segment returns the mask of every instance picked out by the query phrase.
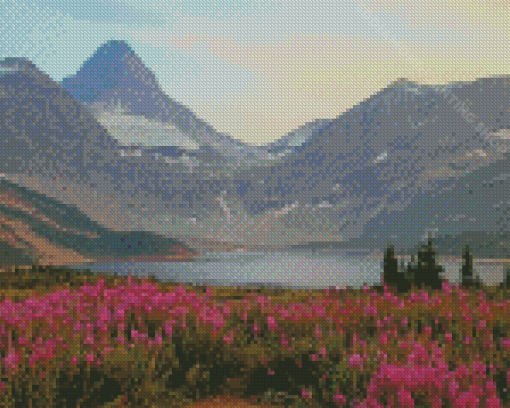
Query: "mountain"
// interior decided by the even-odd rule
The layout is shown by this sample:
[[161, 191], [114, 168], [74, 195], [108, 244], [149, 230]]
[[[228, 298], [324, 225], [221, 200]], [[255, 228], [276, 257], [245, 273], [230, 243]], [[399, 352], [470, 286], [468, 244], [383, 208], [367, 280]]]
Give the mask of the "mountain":
[[0, 62], [0, 127], [3, 141], [1, 169], [2, 173], [31, 173], [43, 176], [51, 176], [63, 172], [71, 179], [90, 178], [92, 172], [100, 167], [112, 162], [114, 158], [120, 156], [117, 152], [117, 144], [91, 115], [78, 102], [47, 75], [39, 70], [29, 61], [23, 58], [7, 58]]
[[[8, 252], [18, 253], [18, 262], [32, 261], [49, 263], [59, 259], [78, 260], [106, 258], [110, 256], [127, 259], [131, 256], [167, 256], [175, 252], [190, 253], [185, 246], [175, 240], [139, 231], [122, 231], [111, 231], [73, 209], [72, 200], [65, 205], [38, 193], [36, 188], [29, 190], [17, 183], [8, 182], [9, 177], [25, 176], [47, 193], [47, 188], [58, 178], [65, 181], [66, 186], [61, 187], [62, 193], [67, 194], [66, 189], [71, 189], [74, 201], [89, 204], [83, 190], [84, 186], [92, 187], [97, 182], [99, 191], [116, 191], [115, 179], [110, 171], [121, 158], [116, 143], [91, 115], [66, 91], [24, 58], [8, 58], [0, 62], [0, 126], [3, 144], [2, 151], [0, 190], [0, 225], [3, 232], [2, 246], [11, 245]], [[103, 200], [98, 200], [96, 207], [109, 204]], [[126, 252], [127, 245], [131, 245], [135, 241], [131, 250]]]
[[[510, 172], [505, 143], [510, 137], [506, 76], [449, 84], [450, 95], [433, 86], [424, 86], [407, 81], [394, 82], [332, 121], [314, 121], [273, 145], [292, 147], [282, 155], [265, 159], [253, 157], [253, 163], [233, 160], [219, 148], [196, 139], [199, 147], [193, 151], [177, 145], [152, 143], [127, 146], [120, 143], [96, 117], [88, 102], [80, 102], [75, 95], [36, 68], [30, 61], [17, 58], [0, 62], [0, 127], [3, 143], [0, 171], [20, 187], [51, 197], [65, 205], [74, 206], [103, 228], [117, 232], [143, 231], [183, 242], [192, 248], [194, 244], [253, 247], [270, 247], [313, 244], [380, 249], [392, 242], [397, 252], [417, 245], [432, 230], [443, 247], [437, 251], [455, 251], [468, 241], [475, 252], [492, 250], [504, 255], [509, 247], [504, 233], [508, 229], [507, 176]], [[116, 98], [115, 92], [129, 97], [129, 92], [121, 86], [95, 96], [112, 111], [121, 105], [123, 117], [149, 121], [156, 120]], [[468, 105], [476, 120], [467, 120], [452, 100], [453, 96]], [[173, 115], [167, 124], [177, 128], [179, 124]], [[478, 122], [491, 131], [481, 132]]]
[[[90, 218], [106, 228], [116, 231], [147, 231], [173, 238], [182, 231], [182, 222], [199, 212], [203, 213], [219, 207], [216, 198], [221, 194], [221, 185], [213, 181], [219, 176], [207, 168], [200, 169], [200, 176], [193, 158], [184, 157], [174, 162], [168, 151], [150, 152], [141, 156], [124, 156], [120, 145], [81, 103], [74, 96], [27, 60], [22, 58], [8, 58], [0, 62], [0, 127], [3, 145], [1, 153], [0, 170], [7, 178], [21, 186], [51, 197], [67, 205], [75, 205]], [[164, 218], [156, 224], [140, 225], [140, 220], [147, 212]]]
[[151, 147], [139, 146], [135, 145], [133, 146], [121, 146], [120, 148], [122, 156], [132, 156], [151, 155], [155, 157], [159, 156], [160, 157], [178, 158], [183, 156], [186, 152], [185, 150], [176, 146], [157, 146]]
[[[467, 104], [476, 117], [475, 123], [469, 123], [450, 101], [452, 97], [441, 92], [435, 86], [423, 86], [407, 81], [395, 82], [314, 132], [312, 137], [299, 151], [290, 153], [270, 165], [239, 172], [236, 176], [245, 180], [250, 187], [237, 196], [251, 216], [286, 209], [277, 228], [294, 232], [302, 243], [312, 242], [309, 231], [316, 231], [318, 236], [337, 232], [334, 241], [360, 248], [379, 248], [392, 241], [397, 249], [414, 247], [431, 230], [437, 230], [437, 236], [452, 237], [465, 233], [484, 232], [498, 234], [507, 227], [504, 177], [510, 170], [506, 151], [489, 142], [487, 135], [475, 128], [479, 122], [493, 131], [490, 137], [504, 142], [501, 132], [510, 127], [510, 116], [506, 108], [510, 102], [505, 89], [510, 80], [506, 77], [480, 79], [472, 82], [450, 84], [450, 94]], [[473, 193], [497, 178], [490, 192]]]
[[[179, 145], [172, 149], [162, 145], [125, 146], [113, 137], [108, 129], [98, 121], [91, 110], [60, 84], [54, 81], [28, 60], [21, 58], [11, 58], [0, 61], [0, 128], [4, 144], [0, 164], [0, 173], [19, 186], [50, 197], [66, 205], [75, 206], [88, 217], [107, 229], [118, 232], [139, 231], [151, 232], [171, 239], [178, 239], [190, 246], [196, 245], [209, 247], [217, 241], [224, 247], [250, 242], [227, 227], [233, 223], [231, 216], [238, 216], [236, 205], [230, 201], [229, 194], [240, 185], [232, 174], [249, 165], [249, 156], [242, 164], [221, 154], [217, 148], [202, 145], [194, 152], [187, 150], [181, 155]], [[241, 227], [253, 230], [250, 220], [243, 220]]]
[[[230, 158], [239, 158], [257, 154], [259, 149], [219, 132], [199, 118], [188, 108], [168, 97], [162, 90], [153, 72], [146, 67], [142, 60], [125, 41], [109, 41], [97, 49], [91, 58], [87, 60], [76, 74], [63, 80], [61, 84], [79, 101], [84, 104], [121, 144], [133, 143], [141, 143], [145, 145], [152, 145], [152, 139], [156, 139], [156, 145], [170, 145], [195, 150], [202, 146], [209, 147]], [[138, 134], [132, 131], [138, 129]]]

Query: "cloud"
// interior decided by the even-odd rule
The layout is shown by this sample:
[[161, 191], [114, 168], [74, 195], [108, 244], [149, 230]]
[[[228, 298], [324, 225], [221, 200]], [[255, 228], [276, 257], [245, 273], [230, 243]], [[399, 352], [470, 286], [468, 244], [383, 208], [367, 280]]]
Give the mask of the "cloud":
[[[487, 19], [479, 13], [489, 10], [470, 1], [461, 3], [448, 1], [437, 4], [432, 0], [416, 4], [404, 0], [390, 1], [380, 0], [328, 1], [315, 2], [283, 0], [265, 13], [242, 15], [227, 22], [208, 17], [204, 14], [173, 11], [175, 17], [166, 29], [156, 29], [136, 37], [163, 47], [170, 43], [181, 48], [183, 54], [193, 58], [202, 75], [213, 72], [212, 67], [201, 59], [207, 54], [210, 61], [214, 60], [208, 53], [198, 54], [195, 47], [207, 48], [212, 55], [225, 61], [222, 69], [246, 68], [253, 74], [253, 83], [236, 93], [234, 88], [230, 104], [205, 103], [196, 107], [216, 128], [248, 141], [270, 142], [309, 121], [319, 118], [332, 118], [368, 97], [400, 76], [426, 84], [445, 83], [458, 80], [468, 80], [509, 72], [505, 18]], [[217, 81], [218, 91], [227, 82]], [[488, 41], [488, 35], [492, 35], [492, 41]]]
[[179, 37], [170, 37], [169, 39], [172, 43], [174, 45], [179, 48], [183, 48], [187, 50], [206, 39], [205, 35], [200, 35], [188, 34], [181, 38]]
[[[438, 84], [458, 80], [473, 80], [477, 78], [510, 71], [508, 53], [500, 43], [480, 46], [474, 41], [472, 49], [451, 43], [438, 45], [410, 40], [393, 40], [358, 36], [311, 34], [288, 34], [277, 40], [261, 42], [249, 42], [226, 36], [208, 35], [210, 31], [180, 37], [176, 45], [190, 44], [182, 49], [187, 60], [192, 59], [200, 71], [200, 76], [209, 75], [211, 81], [218, 86], [217, 92], [211, 89], [211, 94], [229, 95], [223, 87], [229, 85], [232, 96], [222, 102], [206, 102], [194, 106], [195, 111], [205, 118], [217, 129], [254, 144], [267, 143], [317, 118], [334, 118], [400, 77], [426, 84]], [[172, 30], [129, 32], [141, 41], [151, 41], [154, 46], [169, 47]], [[237, 90], [231, 86], [231, 79], [224, 73], [244, 69], [252, 73], [251, 80]], [[195, 88], [208, 85], [204, 82], [195, 82]], [[225, 62], [220, 65], [218, 58]], [[224, 77], [221, 81], [216, 75]]]
[[[40, 69], [46, 72], [53, 80], [60, 81], [65, 77], [75, 73], [80, 67], [95, 51], [99, 46], [111, 39], [127, 39], [120, 29], [122, 25], [102, 21], [98, 22], [85, 19], [87, 13], [80, 15], [82, 19], [75, 19], [66, 11], [68, 6], [64, 7], [62, 12], [55, 7], [59, 5], [59, 1], [41, 2], [13, 2], [0, 0], [0, 13], [2, 20], [0, 27], [0, 58], [11, 57], [24, 57], [29, 59]], [[101, 9], [95, 8], [96, 13]], [[95, 3], [90, 3], [92, 8]]]
[[156, 24], [163, 24], [167, 21], [160, 16], [153, 7], [148, 6], [140, 7], [140, 2], [136, 2], [129, 0], [89, 0], [85, 1], [53, 0], [28, 0], [24, 3], [28, 6], [34, 6], [59, 12], [63, 15], [72, 17], [74, 20], [104, 23], [124, 23], [131, 24], [135, 23]]
[[210, 105], [222, 108], [227, 104], [231, 104], [234, 99], [246, 92], [252, 87], [255, 78], [250, 68], [237, 66], [211, 53], [206, 37], [202, 35], [186, 35], [182, 37], [171, 37], [166, 31], [162, 32], [157, 30], [128, 31], [127, 34], [138, 43], [147, 45], [133, 48], [155, 74], [162, 88], [168, 96], [191, 107], [194, 112], [207, 121], [215, 128], [215, 123], [208, 120], [204, 114]]
[[508, 26], [510, 18], [510, 2], [506, 0], [493, 0], [482, 2], [475, 0], [465, 0], [461, 2], [454, 0], [429, 0], [417, 2], [410, 2], [406, 0], [353, 0], [373, 15], [379, 15], [383, 13], [400, 16], [407, 26], [415, 30], [426, 31], [431, 35], [435, 32], [457, 32], [462, 33], [463, 40], [471, 42], [482, 42], [496, 35], [498, 41], [503, 38], [508, 38], [508, 31], [504, 28]]
[[[177, 14], [181, 16], [189, 16], [198, 17], [203, 16], [216, 19], [230, 18], [240, 16], [248, 16], [256, 14], [259, 15], [269, 11], [274, 7], [280, 2], [273, 0], [203, 0], [195, 2], [184, 0], [160, 0], [152, 3], [153, 5], [160, 13]], [[137, 2], [134, 0], [129, 0], [133, 3]]]

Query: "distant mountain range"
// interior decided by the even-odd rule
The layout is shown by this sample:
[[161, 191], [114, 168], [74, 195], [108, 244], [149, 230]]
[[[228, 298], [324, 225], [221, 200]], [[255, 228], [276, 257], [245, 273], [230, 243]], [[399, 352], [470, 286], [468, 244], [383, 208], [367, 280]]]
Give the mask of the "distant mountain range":
[[[505, 94], [510, 78], [500, 77], [450, 84], [451, 94], [467, 104], [477, 119], [470, 123], [438, 88], [401, 80], [391, 84], [366, 100], [333, 119], [320, 119], [306, 124], [267, 146], [249, 146], [217, 131], [163, 93], [155, 77], [124, 41], [110, 41], [99, 48], [74, 76], [57, 83], [24, 58], [9, 58], [0, 63], [0, 128], [2, 139], [0, 170], [7, 180], [34, 194], [46, 195], [62, 205], [75, 208], [106, 231], [119, 232], [143, 231], [193, 247], [197, 242], [254, 248], [320, 245], [360, 249], [381, 249], [391, 242], [399, 252], [415, 247], [432, 231], [436, 237], [439, 253], [461, 253], [464, 243], [471, 243], [475, 256], [508, 256], [510, 244], [505, 237], [508, 226], [507, 176], [510, 172], [506, 142], [510, 134], [509, 97]], [[475, 128], [479, 122], [491, 131], [489, 137]]]

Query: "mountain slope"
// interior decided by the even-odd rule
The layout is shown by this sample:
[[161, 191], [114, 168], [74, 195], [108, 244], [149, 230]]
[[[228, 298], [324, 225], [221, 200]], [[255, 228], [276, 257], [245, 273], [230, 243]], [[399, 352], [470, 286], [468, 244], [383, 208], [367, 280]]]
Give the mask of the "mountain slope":
[[[508, 160], [505, 154], [490, 146], [486, 136], [475, 129], [478, 121], [495, 130], [510, 127], [510, 115], [505, 107], [510, 105], [505, 89], [509, 81], [506, 77], [479, 79], [470, 83], [452, 84], [452, 94], [466, 103], [477, 118], [473, 126], [456, 111], [447, 97], [432, 86], [420, 86], [407, 81], [392, 84], [316, 131], [313, 138], [298, 152], [292, 152], [273, 164], [238, 173], [238, 177], [246, 180], [251, 187], [238, 196], [248, 213], [253, 215], [293, 207], [288, 213], [282, 216], [282, 227], [296, 232], [337, 230], [339, 243], [354, 240], [355, 245], [369, 244], [379, 248], [391, 239], [415, 245], [434, 224], [426, 214], [456, 217], [457, 209], [452, 203], [440, 206], [437, 195], [450, 194], [453, 201], [462, 202], [464, 195], [457, 180], [470, 176], [471, 183], [484, 183], [486, 176], [482, 169], [492, 163], [494, 170], [501, 161], [501, 172], [505, 172]], [[488, 215], [478, 225], [465, 225], [462, 221], [450, 223], [449, 231], [496, 231], [495, 220], [488, 229], [483, 223], [489, 222]], [[482, 207], [471, 200], [475, 213], [502, 201], [497, 194], [484, 198], [492, 203]], [[424, 204], [423, 213], [416, 212], [416, 199]], [[399, 222], [404, 218], [408, 220], [404, 225]]]
[[[45, 184], [58, 179], [78, 184], [80, 189], [92, 187], [99, 194], [107, 196], [114, 192], [121, 202], [122, 209], [127, 210], [130, 203], [138, 207], [146, 205], [153, 211], [159, 206], [165, 210], [174, 208], [190, 215], [197, 210], [193, 206], [194, 197], [203, 204], [216, 207], [217, 188], [195, 188], [198, 180], [204, 187], [210, 183], [192, 169], [193, 159], [168, 164], [163, 158], [155, 159], [153, 151], [141, 156], [127, 157], [122, 155], [122, 148], [99, 123], [87, 109], [62, 87], [25, 59], [8, 59], [0, 63], [1, 72], [0, 79], [0, 127], [4, 144], [2, 151], [4, 158], [0, 164], [0, 172], [7, 174], [22, 174], [39, 178]], [[191, 194], [197, 190], [197, 198]]]
[[[257, 148], [218, 132], [208, 124], [196, 116], [190, 109], [168, 97], [162, 90], [154, 75], [125, 41], [108, 41], [99, 48], [74, 76], [63, 79], [62, 84], [78, 100], [88, 107], [112, 134], [124, 140], [121, 132], [117, 131], [118, 124], [127, 121], [122, 116], [128, 116], [134, 121], [145, 122], [144, 130], [162, 127], [159, 132], [159, 144], [185, 147], [191, 143], [214, 148], [226, 156], [236, 158], [257, 153]], [[148, 143], [147, 136], [140, 134], [137, 140], [141, 143]]]
[[285, 136], [267, 145], [266, 148], [269, 153], [276, 155], [284, 155], [291, 152], [299, 152], [302, 147], [307, 143], [309, 143], [310, 140], [317, 131], [319, 129], [325, 126], [333, 120], [327, 119], [318, 119], [314, 121], [307, 123], [299, 128], [289, 133]]
[[[141, 155], [122, 155], [125, 150], [82, 103], [25, 59], [9, 59], [0, 64], [0, 127], [4, 144], [0, 170], [19, 185], [49, 196], [65, 205], [73, 205], [102, 227], [114, 231], [145, 231], [189, 243], [194, 239], [252, 246], [290, 245], [311, 242], [334, 242], [361, 247], [384, 247], [391, 239], [397, 248], [415, 244], [431, 229], [457, 245], [456, 236], [488, 238], [490, 234], [505, 243], [500, 228], [508, 229], [505, 175], [509, 174], [507, 153], [476, 130], [476, 123], [481, 122], [495, 132], [491, 137], [505, 141], [504, 130], [510, 127], [509, 102], [505, 89], [509, 81], [506, 77], [482, 79], [469, 83], [452, 84], [452, 94], [466, 103], [477, 118], [470, 124], [436, 88], [402, 81], [389, 86], [323, 126], [318, 123], [302, 144], [276, 159], [257, 162], [251, 166], [240, 166], [210, 145], [200, 145], [195, 157], [189, 152], [181, 153], [178, 146], [169, 152], [153, 151], [158, 146], [140, 146]], [[116, 102], [115, 94], [105, 81], [104, 92]], [[288, 138], [281, 145], [294, 143]]]
[[53, 199], [21, 187], [4, 179], [0, 179], [0, 248], [11, 254], [17, 255], [17, 259], [10, 260], [3, 255], [0, 259], [0, 265], [13, 264], [15, 260], [18, 264], [34, 264], [57, 265], [89, 262], [108, 259], [125, 260], [166, 260], [176, 260], [191, 259], [193, 253], [177, 240], [139, 231], [117, 232], [106, 229], [89, 218], [72, 205], [65, 205]]
[[2, 154], [5, 158], [2, 162], [2, 173], [31, 172], [42, 175], [52, 175], [64, 171], [67, 177], [74, 179], [90, 177], [91, 171], [106, 163], [111, 162], [116, 154], [116, 143], [90, 114], [84, 111], [78, 102], [48, 76], [40, 71], [28, 60], [21, 58], [8, 58], [0, 62], [0, 129], [2, 129]]
[[170, 223], [137, 227], [140, 217], [147, 213], [160, 215], [172, 220], [170, 216], [189, 217], [198, 212], [205, 212], [218, 207], [216, 200], [221, 191], [222, 179], [219, 186], [214, 179], [217, 175], [210, 177], [208, 168], [201, 169], [199, 175], [191, 158], [185, 158], [175, 163], [163, 156], [155, 158], [157, 151], [138, 157], [123, 157], [120, 146], [97, 121], [91, 113], [67, 91], [27, 60], [22, 58], [10, 58], [0, 61], [0, 126], [3, 144], [0, 172], [20, 185], [51, 197], [65, 204], [78, 206], [89, 218], [114, 231], [132, 231], [137, 229], [155, 232], [170, 238], [178, 237], [182, 227]]

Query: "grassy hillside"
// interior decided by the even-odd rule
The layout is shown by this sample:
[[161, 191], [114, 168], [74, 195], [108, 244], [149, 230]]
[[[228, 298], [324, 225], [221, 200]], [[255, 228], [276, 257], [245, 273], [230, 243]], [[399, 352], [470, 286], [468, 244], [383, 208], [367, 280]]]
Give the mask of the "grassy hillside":
[[15, 264], [20, 265], [54, 259], [53, 264], [58, 264], [60, 258], [74, 262], [84, 262], [88, 259], [111, 257], [118, 259], [136, 256], [173, 255], [187, 250], [185, 245], [178, 240], [165, 238], [155, 234], [140, 231], [124, 232], [110, 231], [93, 221], [75, 207], [62, 204], [56, 200], [19, 186], [6, 180], [0, 180], [0, 251], [9, 255], [0, 258], [0, 265]]

